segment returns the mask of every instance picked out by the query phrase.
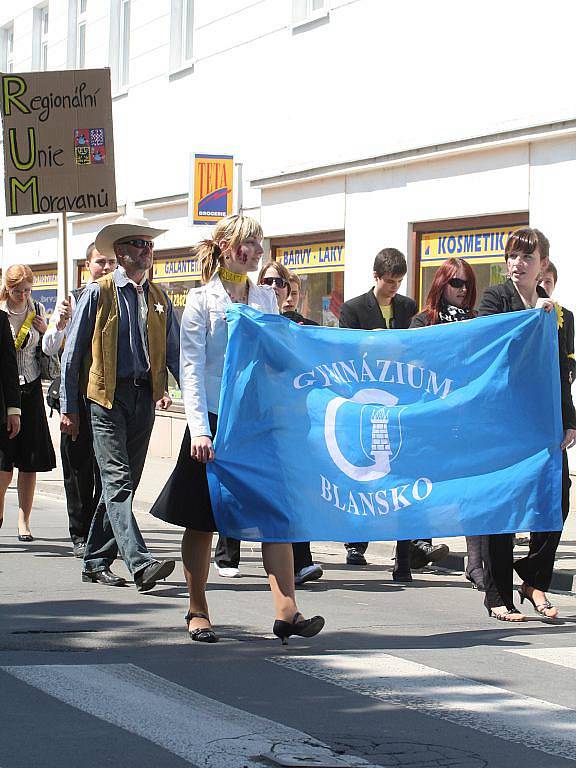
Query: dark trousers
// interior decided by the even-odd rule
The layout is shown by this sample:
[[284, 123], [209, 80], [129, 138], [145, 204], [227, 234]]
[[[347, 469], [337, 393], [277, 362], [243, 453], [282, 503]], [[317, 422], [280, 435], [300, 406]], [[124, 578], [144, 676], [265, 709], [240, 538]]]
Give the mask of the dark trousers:
[[358, 550], [361, 554], [365, 554], [368, 547], [368, 542], [352, 542], [344, 544], [346, 550], [351, 549]]
[[[224, 568], [229, 567], [238, 568], [240, 561], [240, 541], [229, 537], [219, 536], [215, 552], [215, 561], [218, 567]], [[309, 542], [298, 542], [292, 544], [294, 559], [294, 570], [296, 574], [303, 568], [313, 564]]]
[[[409, 552], [410, 540], [396, 541], [396, 561], [401, 561], [404, 567], [410, 567], [410, 554]], [[354, 549], [365, 555], [368, 547], [368, 542], [356, 542], [354, 543], [344, 543], [346, 550]]]
[[[556, 552], [561, 536], [561, 532], [531, 533], [528, 556], [513, 562], [514, 534], [496, 534], [482, 537], [482, 555], [484, 562], [484, 579], [486, 590], [484, 603], [488, 610], [492, 608], [504, 605], [509, 609], [514, 609], [513, 592], [513, 570], [517, 573], [528, 586], [544, 591], [549, 589], [552, 576]], [[562, 457], [562, 520], [566, 520], [569, 510], [569, 495], [570, 483], [568, 462], [565, 450]]]
[[90, 401], [89, 405], [93, 436], [94, 451], [100, 471], [102, 486], [102, 494], [93, 519], [88, 538], [84, 560], [84, 571], [97, 572], [110, 567], [119, 552], [133, 576], [154, 561], [147, 548], [137, 524], [132, 510], [133, 498], [142, 474], [155, 416], [155, 406], [149, 385], [137, 386], [132, 382], [121, 380], [117, 384], [113, 406], [110, 410]]
[[101, 493], [100, 475], [94, 453], [91, 427], [86, 402], [82, 397], [79, 401], [79, 419], [80, 425], [78, 437], [75, 442], [65, 433], [61, 433], [60, 449], [62, 462], [64, 486], [66, 495], [70, 537], [74, 544], [86, 541], [88, 536], [91, 524]]

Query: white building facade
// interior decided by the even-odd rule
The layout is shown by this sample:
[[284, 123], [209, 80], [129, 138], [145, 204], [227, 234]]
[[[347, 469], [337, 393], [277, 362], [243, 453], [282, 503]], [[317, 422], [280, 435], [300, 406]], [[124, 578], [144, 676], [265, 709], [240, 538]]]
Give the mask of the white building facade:
[[[572, 33], [576, 7], [562, 0], [461, 3], [454, 0], [386, 2], [382, 0], [54, 0], [38, 3], [22, 0], [0, 10], [0, 68], [4, 71], [111, 67], [113, 90], [114, 135], [119, 212], [137, 212], [170, 230], [156, 242], [161, 278], [178, 307], [199, 275], [187, 263], [191, 245], [206, 236], [206, 227], [189, 225], [190, 154], [206, 152], [233, 154], [237, 172], [236, 207], [262, 221], [268, 253], [302, 274], [304, 286], [304, 313], [325, 324], [336, 323], [340, 302], [370, 288], [373, 257], [384, 246], [395, 246], [407, 254], [409, 269], [403, 291], [422, 302], [436, 266], [451, 254], [471, 259], [482, 288], [501, 279], [505, 234], [524, 223], [542, 229], [551, 241], [551, 257], [559, 270], [558, 301], [576, 311], [576, 261], [572, 254], [573, 189], [576, 184], [576, 101], [573, 88]], [[48, 303], [55, 301], [57, 252], [62, 235], [57, 216], [3, 218], [0, 267], [23, 261], [33, 268]], [[79, 284], [86, 246], [113, 216], [68, 215], [69, 273], [71, 285]]]

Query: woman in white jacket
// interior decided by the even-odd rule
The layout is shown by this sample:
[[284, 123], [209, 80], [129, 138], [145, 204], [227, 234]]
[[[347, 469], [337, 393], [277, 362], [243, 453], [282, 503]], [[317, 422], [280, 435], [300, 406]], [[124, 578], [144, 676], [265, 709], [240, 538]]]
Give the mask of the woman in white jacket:
[[[259, 223], [248, 217], [233, 215], [216, 224], [212, 239], [202, 241], [194, 250], [201, 266], [203, 286], [190, 291], [181, 323], [180, 378], [187, 420], [187, 426], [176, 467], [151, 511], [153, 515], [163, 520], [186, 528], [182, 544], [183, 565], [190, 598], [189, 610], [185, 618], [190, 638], [202, 642], [214, 642], [218, 639], [210, 622], [205, 590], [210, 564], [212, 536], [216, 528], [209, 497], [205, 464], [214, 460], [213, 438], [216, 428], [223, 363], [227, 342], [226, 309], [232, 302], [243, 303], [267, 313], [279, 313], [274, 291], [269, 286], [257, 286], [246, 275], [256, 270], [263, 251], [261, 246], [262, 230]], [[276, 619], [272, 631], [285, 642], [290, 635], [310, 637], [318, 633], [325, 623], [320, 615], [307, 620], [298, 611], [295, 600], [292, 547], [287, 543], [262, 543], [262, 553], [274, 600]]]

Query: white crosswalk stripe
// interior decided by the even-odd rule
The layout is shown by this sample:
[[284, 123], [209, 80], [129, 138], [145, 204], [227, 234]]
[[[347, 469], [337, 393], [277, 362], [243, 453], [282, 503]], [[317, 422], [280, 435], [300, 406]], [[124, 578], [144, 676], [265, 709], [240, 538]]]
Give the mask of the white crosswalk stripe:
[[514, 648], [506, 649], [510, 652], [537, 660], [576, 670], [576, 647], [558, 647], [556, 648], [534, 648], [524, 649]]
[[352, 652], [318, 656], [269, 658], [269, 661], [342, 687], [363, 695], [394, 703], [426, 715], [470, 728], [556, 756], [576, 760], [576, 713], [573, 709], [451, 674], [441, 670], [375, 650], [371, 652], [365, 650], [359, 654]]
[[2, 666], [1, 670], [71, 706], [148, 740], [193, 764], [207, 768], [263, 768], [258, 755], [270, 753], [275, 755], [300, 754], [347, 768], [375, 768], [364, 759], [347, 756], [346, 763], [325, 745], [305, 733], [214, 700], [164, 679], [131, 664], [111, 665], [70, 665]]

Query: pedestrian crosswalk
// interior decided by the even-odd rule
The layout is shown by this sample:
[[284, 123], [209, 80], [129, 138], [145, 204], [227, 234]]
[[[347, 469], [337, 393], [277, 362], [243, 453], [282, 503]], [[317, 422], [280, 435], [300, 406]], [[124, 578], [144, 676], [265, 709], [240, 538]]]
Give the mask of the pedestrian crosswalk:
[[148, 740], [190, 763], [205, 768], [262, 768], [261, 756], [306, 755], [306, 765], [325, 764], [351, 766], [355, 768], [372, 768], [363, 758], [349, 758], [345, 764], [325, 745], [307, 734], [269, 719], [257, 716], [207, 697], [169, 681], [132, 664], [107, 665], [65, 665], [3, 666], [1, 670], [73, 707]]
[[[576, 646], [572, 647], [540, 648], [519, 648], [507, 649], [511, 652], [536, 660], [576, 670]], [[576, 702], [576, 689], [574, 694]]]
[[[371, 768], [367, 760], [347, 753], [344, 760], [327, 745], [307, 733], [221, 702], [179, 685], [132, 664], [2, 666], [0, 670], [74, 708], [147, 740], [190, 763], [208, 768], [262, 768], [262, 755], [293, 760], [306, 755], [306, 764], [326, 764], [342, 768]], [[576, 761], [576, 708], [551, 702], [552, 690], [542, 687], [542, 699], [445, 671], [440, 668], [377, 649], [307, 655], [277, 655], [266, 659], [266, 663], [334, 685], [353, 694], [393, 704], [403, 709], [473, 730], [536, 750], [549, 756]], [[566, 676], [573, 676], [576, 690], [576, 647], [510, 647], [501, 650], [564, 668]]]
[[[463, 677], [377, 650], [341, 653], [313, 656], [275, 657], [272, 661], [290, 669], [342, 687], [359, 694], [399, 705], [414, 711], [542, 751], [550, 755], [576, 760], [576, 710], [547, 701]], [[514, 650], [544, 660], [575, 668], [576, 649], [550, 649]]]

